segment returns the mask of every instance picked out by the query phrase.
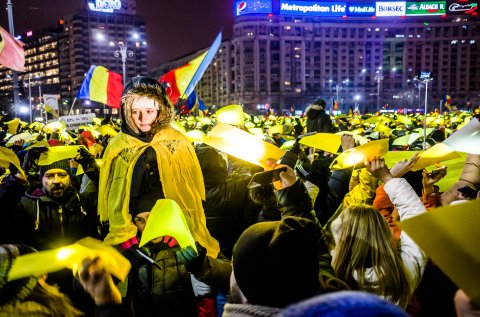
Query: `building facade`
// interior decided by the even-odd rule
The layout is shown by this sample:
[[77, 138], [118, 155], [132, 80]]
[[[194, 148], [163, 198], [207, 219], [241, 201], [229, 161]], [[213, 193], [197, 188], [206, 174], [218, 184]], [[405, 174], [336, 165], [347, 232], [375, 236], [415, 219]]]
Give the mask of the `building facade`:
[[[147, 74], [147, 51], [145, 23], [141, 18], [135, 15], [135, 0], [125, 0], [121, 3], [116, 0], [105, 1], [87, 2], [87, 9], [82, 9], [64, 17], [52, 27], [31, 31], [21, 35], [21, 41], [25, 42], [26, 72], [19, 72], [19, 92], [22, 105], [16, 107], [15, 111], [18, 115], [20, 110], [29, 105], [29, 91], [31, 96], [32, 109], [39, 112], [42, 93], [54, 94], [58, 96], [61, 114], [68, 114], [77, 93], [91, 65], [101, 65], [112, 71], [122, 74], [125, 65], [125, 76], [127, 80], [135, 76]], [[0, 105], [5, 113], [10, 111], [13, 97], [11, 71], [0, 65]], [[104, 106], [91, 101], [76, 100], [73, 109], [74, 113], [103, 111]], [[126, 64], [122, 64], [122, 53], [121, 47], [125, 47]], [[114, 115], [117, 109], [111, 109]], [[110, 110], [107, 106], [106, 113]]]
[[[317, 98], [324, 98], [330, 107], [337, 101], [343, 111], [353, 108], [370, 112], [382, 108], [423, 108], [425, 101], [425, 85], [415, 79], [422, 72], [430, 72], [433, 80], [427, 84], [427, 95], [429, 110], [439, 106], [445, 95], [450, 95], [452, 102], [464, 106], [480, 104], [480, 26], [473, 2], [458, 3], [441, 1], [419, 2], [365, 2], [359, 3], [337, 2], [269, 0], [254, 0], [250, 1], [234, 1], [235, 20], [232, 38], [223, 44], [199, 85], [197, 91], [207, 105], [243, 104], [246, 109], [254, 111], [272, 108], [279, 112], [303, 108]], [[162, 68], [171, 69], [168, 64]]]

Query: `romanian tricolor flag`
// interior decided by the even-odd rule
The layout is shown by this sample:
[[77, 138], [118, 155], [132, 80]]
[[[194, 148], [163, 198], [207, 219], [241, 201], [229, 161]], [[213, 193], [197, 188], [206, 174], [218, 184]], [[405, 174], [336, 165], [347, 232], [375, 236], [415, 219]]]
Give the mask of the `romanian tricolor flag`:
[[188, 97], [193, 91], [196, 85], [213, 59], [221, 44], [222, 33], [220, 32], [208, 50], [202, 54], [181, 67], [174, 69], [162, 76], [158, 81], [167, 85], [166, 90], [168, 96], [173, 105], [177, 105], [179, 99], [187, 99]]
[[445, 94], [443, 99], [443, 103], [446, 108], [450, 111], [452, 111], [451, 103], [451, 99], [450, 95]]
[[332, 101], [333, 99], [333, 110], [338, 110], [339, 108], [338, 102], [333, 98]]
[[123, 88], [122, 77], [119, 73], [112, 72], [102, 66], [98, 66], [92, 65], [89, 70], [77, 95], [77, 98], [82, 99], [87, 99], [107, 105], [114, 108], [120, 108], [120, 104]]
[[23, 43], [15, 39], [4, 29], [0, 26], [0, 64], [8, 68], [18, 71], [25, 71], [25, 56], [23, 47]]

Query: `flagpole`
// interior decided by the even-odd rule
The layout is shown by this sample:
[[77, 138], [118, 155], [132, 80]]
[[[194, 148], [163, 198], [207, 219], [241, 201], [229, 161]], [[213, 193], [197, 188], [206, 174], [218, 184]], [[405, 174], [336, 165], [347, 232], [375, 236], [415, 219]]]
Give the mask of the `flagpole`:
[[75, 97], [73, 101], [70, 109], [68, 113], [68, 115], [70, 115], [73, 109], [75, 103], [77, 99], [77, 97]]
[[440, 105], [439, 106], [440, 112], [439, 110], [440, 114], [442, 114], [442, 110], [443, 100], [440, 100]]
[[[16, 114], [17, 112], [17, 108], [19, 101], [19, 93], [18, 78], [17, 71], [13, 70], [12, 69], [13, 89], [13, 94], [14, 110]], [[12, 4], [11, 0], [7, 0], [7, 9], [9, 25], [9, 31], [13, 38], [15, 38], [14, 30], [13, 15], [12, 8]]]

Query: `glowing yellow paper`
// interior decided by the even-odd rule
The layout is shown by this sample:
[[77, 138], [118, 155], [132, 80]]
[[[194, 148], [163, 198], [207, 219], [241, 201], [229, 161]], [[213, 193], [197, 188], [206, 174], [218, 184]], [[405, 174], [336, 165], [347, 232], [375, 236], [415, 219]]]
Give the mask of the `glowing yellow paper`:
[[218, 123], [207, 135], [204, 141], [204, 143], [230, 155], [263, 167], [267, 169], [270, 169], [266, 163], [267, 159], [272, 159], [276, 161], [285, 155], [285, 152], [274, 145], [261, 140], [257, 137], [237, 128], [227, 124]]
[[41, 153], [38, 164], [39, 166], [49, 165], [53, 163], [61, 160], [74, 158], [78, 153], [79, 148], [82, 147], [86, 149], [83, 145], [78, 145], [74, 146], [61, 146], [49, 147], [48, 151]]
[[450, 160], [459, 157], [459, 154], [455, 152], [448, 146], [442, 143], [438, 143], [424, 152], [419, 155], [419, 158], [413, 167], [411, 171], [417, 171], [440, 162]]
[[187, 133], [186, 132], [185, 127], [178, 121], [174, 121], [172, 122], [171, 122], [170, 126], [178, 131], [183, 134]]
[[275, 134], [283, 134], [284, 129], [283, 126], [284, 125], [275, 125], [271, 127], [270, 127], [268, 131], [269, 131], [269, 134], [273, 136]]
[[374, 157], [379, 157], [387, 153], [389, 146], [388, 139], [381, 139], [383, 140], [372, 141], [368, 143], [348, 150], [340, 154], [332, 163], [330, 167], [331, 170], [336, 170], [348, 168], [363, 163], [366, 159], [370, 159]]
[[8, 128], [8, 132], [11, 134], [16, 134], [18, 128], [20, 123], [20, 119], [16, 118], [7, 122], [5, 122], [5, 126], [6, 124]]
[[52, 132], [61, 130], [65, 128], [65, 126], [63, 122], [55, 121], [48, 124], [43, 129], [49, 133], [53, 133]]
[[244, 122], [244, 114], [243, 109], [240, 105], [236, 104], [232, 104], [221, 108], [217, 110], [215, 114], [218, 122], [235, 125], [242, 125]]
[[389, 137], [392, 129], [380, 123], [379, 124], [378, 123], [374, 129], [375, 132], [384, 133], [385, 136]]
[[105, 245], [100, 241], [88, 237], [78, 241], [74, 244], [61, 248], [22, 255], [16, 258], [10, 271], [7, 279], [10, 281], [30, 276], [38, 276], [47, 273], [51, 273], [66, 268], [76, 271], [80, 267], [83, 260], [88, 257], [91, 258], [99, 257], [104, 265], [106, 271], [112, 274], [123, 281], [126, 277], [131, 267], [130, 262], [111, 246]]
[[478, 242], [480, 241], [480, 232], [477, 227], [480, 222], [480, 201], [475, 201], [436, 209], [430, 211], [421, 215], [402, 221], [401, 226], [408, 234], [447, 275], [467, 294], [474, 303], [480, 306], [480, 246]]
[[300, 139], [300, 144], [301, 144], [332, 153], [337, 153], [341, 144], [341, 136], [336, 134], [326, 133], [317, 133], [317, 134], [304, 137]]
[[456, 132], [446, 139], [443, 144], [447, 145], [454, 150], [457, 151], [473, 154], [480, 154], [480, 121], [477, 119], [473, 119], [460, 130]]
[[24, 139], [23, 140], [26, 142], [30, 141], [33, 137], [33, 135], [28, 132], [22, 132], [24, 133], [17, 134], [11, 137], [6, 144], [7, 147], [9, 147], [13, 145], [16, 141]]
[[141, 247], [150, 241], [156, 238], [166, 236], [174, 237], [182, 248], [189, 246], [196, 250], [195, 240], [194, 239], [187, 224], [185, 217], [181, 208], [176, 202], [170, 199], [159, 199], [154, 206], [149, 215], [139, 246]]
[[193, 142], [202, 143], [206, 136], [204, 132], [202, 131], [196, 130], [192, 130], [187, 132], [186, 131], [185, 136], [190, 140], [188, 141]]
[[394, 140], [392, 144], [392, 145], [401, 146], [409, 145], [413, 144], [416, 140], [424, 136], [418, 133], [410, 133], [412, 134], [405, 135]]
[[110, 125], [103, 125], [101, 126], [96, 128], [96, 131], [104, 136], [106, 135], [110, 135], [110, 137], [113, 137], [117, 135], [119, 133]]
[[18, 170], [19, 170], [21, 174], [25, 176], [25, 174], [21, 166], [19, 159], [13, 151], [4, 147], [0, 147], [0, 166], [5, 167], [3, 168], [8, 169], [11, 162]]
[[40, 141], [39, 141], [30, 145], [26, 148], [24, 149], [27, 150], [28, 150], [34, 147], [42, 147], [40, 146], [50, 147], [49, 143], [45, 139]]

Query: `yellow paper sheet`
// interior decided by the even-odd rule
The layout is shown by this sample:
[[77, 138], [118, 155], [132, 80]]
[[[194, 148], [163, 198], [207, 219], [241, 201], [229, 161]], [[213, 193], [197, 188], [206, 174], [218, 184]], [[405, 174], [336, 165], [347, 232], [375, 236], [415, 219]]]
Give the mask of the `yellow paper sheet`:
[[16, 118], [7, 122], [5, 122], [5, 126], [6, 124], [8, 128], [8, 132], [11, 134], [16, 134], [18, 128], [20, 124], [20, 119]]
[[388, 152], [389, 144], [389, 139], [381, 139], [383, 140], [372, 141], [368, 143], [348, 150], [340, 154], [332, 163], [330, 167], [331, 170], [337, 170], [352, 167], [356, 165], [363, 164], [366, 159], [370, 159], [374, 157], [378, 157], [382, 156]]
[[304, 137], [300, 139], [300, 143], [311, 147], [332, 153], [337, 153], [341, 144], [341, 136], [336, 134], [326, 133], [317, 133], [317, 134]]
[[11, 137], [6, 144], [7, 147], [9, 147], [13, 145], [17, 140], [23, 140], [26, 142], [30, 141], [33, 137], [33, 135], [28, 132], [25, 132], [18, 134]]
[[339, 135], [347, 134], [352, 135], [357, 143], [358, 144], [362, 145], [367, 143], [371, 141], [363, 136], [357, 135], [359, 134], [354, 134], [350, 131], [340, 131], [342, 132], [338, 132], [334, 134]]
[[450, 146], [453, 150], [467, 153], [476, 154], [480, 154], [480, 121], [477, 119], [473, 119], [461, 129], [453, 134], [442, 143]]
[[86, 149], [83, 145], [77, 145], [73, 146], [60, 146], [50, 147], [47, 152], [41, 153], [38, 164], [39, 166], [49, 165], [53, 163], [61, 160], [74, 158], [78, 153], [79, 148], [82, 147]]
[[5, 167], [3, 168], [8, 169], [11, 162], [18, 170], [19, 170], [21, 174], [25, 176], [25, 174], [21, 166], [19, 159], [13, 151], [4, 147], [0, 147], [0, 166]]
[[10, 271], [7, 279], [10, 281], [30, 276], [37, 276], [46, 273], [51, 273], [66, 268], [76, 271], [80, 266], [83, 260], [88, 257], [92, 259], [99, 256], [107, 271], [118, 278], [123, 281], [126, 277], [131, 267], [130, 262], [111, 246], [104, 245], [101, 241], [89, 237], [78, 241], [74, 244], [61, 248], [22, 255], [16, 258]]
[[459, 157], [459, 154], [455, 152], [448, 146], [442, 143], [438, 143], [425, 151], [419, 155], [419, 158], [413, 167], [411, 171], [417, 171], [432, 165], [445, 161], [457, 158]]
[[39, 147], [41, 146], [50, 147], [50, 146], [47, 140], [44, 139], [44, 140], [39, 141], [28, 146], [25, 150], [28, 150], [34, 147]]
[[[96, 131], [104, 136], [108, 134], [112, 138], [118, 134], [118, 132], [110, 125], [103, 125], [99, 127], [98, 127], [95, 129]], [[98, 118], [94, 118], [92, 119], [96, 119]]]
[[444, 207], [432, 210], [424, 214], [406, 220], [401, 223], [402, 228], [453, 281], [478, 305], [480, 304], [480, 231], [477, 227], [480, 222], [480, 201], [473, 201], [466, 203]]
[[240, 105], [236, 104], [232, 104], [221, 108], [215, 112], [216, 117], [218, 122], [225, 123], [225, 124], [242, 125], [244, 122], [244, 114], [243, 109]]
[[284, 151], [272, 144], [268, 143], [249, 133], [227, 124], [218, 123], [208, 134], [204, 141], [204, 143], [230, 155], [263, 167], [269, 169], [268, 165], [266, 163], [267, 159], [272, 159], [276, 161], [285, 155], [285, 151]]
[[169, 236], [174, 237], [182, 248], [190, 246], [196, 250], [195, 241], [188, 227], [185, 217], [181, 208], [176, 202], [170, 199], [159, 199], [154, 206], [149, 215], [139, 246], [141, 247], [150, 241], [158, 237]]

